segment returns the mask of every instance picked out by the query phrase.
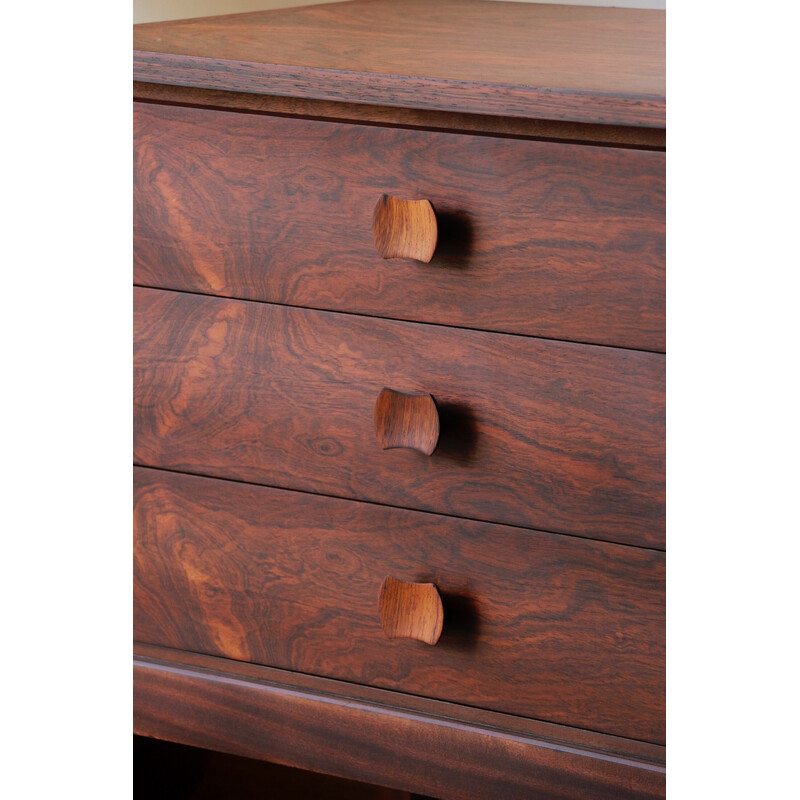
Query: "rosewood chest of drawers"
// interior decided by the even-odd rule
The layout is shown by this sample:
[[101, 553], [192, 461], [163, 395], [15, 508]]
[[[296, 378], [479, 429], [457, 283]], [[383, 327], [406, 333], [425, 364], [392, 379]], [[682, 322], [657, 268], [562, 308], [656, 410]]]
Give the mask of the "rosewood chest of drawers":
[[664, 794], [664, 221], [665, 132], [662, 12], [454, 0], [435, 3], [356, 0], [322, 6], [135, 26], [134, 39], [134, 725], [138, 734], [443, 798], [640, 798]]

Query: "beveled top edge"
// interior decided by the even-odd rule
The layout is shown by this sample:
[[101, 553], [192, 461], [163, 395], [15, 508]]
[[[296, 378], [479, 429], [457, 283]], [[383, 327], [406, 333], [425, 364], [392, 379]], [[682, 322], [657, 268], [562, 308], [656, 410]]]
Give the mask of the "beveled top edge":
[[503, 116], [665, 128], [664, 11], [457, 0], [407, 0], [402, 4], [387, 0], [351, 0], [347, 2], [134, 26], [134, 78], [138, 81], [292, 97]]

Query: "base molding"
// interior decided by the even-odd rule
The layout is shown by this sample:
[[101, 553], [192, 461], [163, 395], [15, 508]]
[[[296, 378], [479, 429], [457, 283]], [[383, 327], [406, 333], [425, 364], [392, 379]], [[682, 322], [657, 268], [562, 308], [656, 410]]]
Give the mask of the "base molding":
[[665, 795], [664, 747], [388, 691], [217, 658], [139, 644], [134, 649], [134, 733], [441, 798], [598, 798], [657, 798]]

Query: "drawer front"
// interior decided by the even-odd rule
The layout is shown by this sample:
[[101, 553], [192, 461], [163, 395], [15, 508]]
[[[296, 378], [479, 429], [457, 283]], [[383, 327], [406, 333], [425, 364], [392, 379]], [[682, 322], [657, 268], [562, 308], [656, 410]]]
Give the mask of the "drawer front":
[[[140, 288], [134, 290], [134, 459], [138, 464], [295, 489], [658, 548], [664, 545], [664, 355], [550, 341]], [[437, 406], [440, 430], [438, 446], [431, 457], [409, 449], [380, 449], [373, 420], [376, 401], [384, 386], [405, 393], [431, 393]]]
[[[664, 553], [349, 501], [155, 470], [135, 468], [134, 635], [138, 641], [242, 660], [462, 703], [658, 743], [664, 740]], [[378, 616], [378, 590], [387, 575], [406, 581], [435, 583], [444, 600], [442, 636], [434, 647], [409, 639], [387, 639]]]
[[[658, 152], [376, 127], [169, 106], [135, 104], [134, 280], [137, 284], [308, 307], [658, 351], [664, 351], [664, 153]], [[433, 260], [428, 264], [404, 258], [383, 260], [376, 250], [371, 226], [373, 211], [382, 192], [405, 199], [429, 199], [436, 210], [439, 241]]]

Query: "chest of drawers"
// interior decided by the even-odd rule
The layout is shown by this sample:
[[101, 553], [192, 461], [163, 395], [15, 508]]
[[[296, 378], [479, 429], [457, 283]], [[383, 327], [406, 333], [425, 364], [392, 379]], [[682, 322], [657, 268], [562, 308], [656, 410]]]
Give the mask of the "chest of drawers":
[[663, 13], [455, 0], [438, 3], [356, 2], [141, 26], [134, 33], [134, 724], [139, 734], [439, 797], [659, 797], [664, 793], [664, 164]]

